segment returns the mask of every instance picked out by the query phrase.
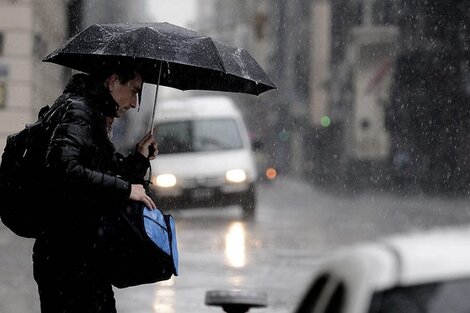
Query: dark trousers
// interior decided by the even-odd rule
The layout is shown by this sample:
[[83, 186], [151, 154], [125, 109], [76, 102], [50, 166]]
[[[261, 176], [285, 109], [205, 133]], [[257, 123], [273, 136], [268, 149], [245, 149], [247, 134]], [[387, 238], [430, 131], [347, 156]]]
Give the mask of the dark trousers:
[[115, 301], [112, 286], [107, 279], [103, 271], [103, 267], [92, 248], [72, 246], [74, 248], [50, 244], [37, 240], [33, 250], [33, 274], [38, 287], [41, 309], [41, 313], [116, 313]]

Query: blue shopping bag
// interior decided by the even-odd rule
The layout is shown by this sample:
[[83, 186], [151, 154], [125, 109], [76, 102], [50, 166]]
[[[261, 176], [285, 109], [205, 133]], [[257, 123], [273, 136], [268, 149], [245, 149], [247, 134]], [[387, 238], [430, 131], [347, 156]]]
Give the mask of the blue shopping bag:
[[159, 209], [150, 210], [138, 202], [131, 201], [128, 205], [113, 215], [107, 216], [101, 220], [100, 239], [101, 249], [106, 266], [105, 269], [112, 284], [118, 288], [122, 288], [167, 280], [178, 275], [178, 251], [176, 233], [176, 224], [172, 215], [164, 213]]
[[173, 263], [174, 268], [173, 273], [174, 275], [178, 275], [178, 253], [176, 235], [176, 225], [173, 216], [169, 214], [165, 214], [159, 209], [151, 210], [144, 206], [143, 211], [143, 217], [145, 230], [148, 236], [157, 247], [167, 254]]

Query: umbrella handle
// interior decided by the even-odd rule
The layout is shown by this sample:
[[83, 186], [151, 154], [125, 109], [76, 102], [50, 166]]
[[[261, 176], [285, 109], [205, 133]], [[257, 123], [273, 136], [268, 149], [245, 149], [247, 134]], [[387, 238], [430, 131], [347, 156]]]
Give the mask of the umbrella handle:
[[160, 81], [162, 66], [162, 62], [160, 62], [158, 76], [156, 88], [155, 93], [153, 109], [151, 117], [151, 127], [150, 132], [153, 136], [154, 126], [154, 124], [153, 126], [156, 110], [156, 106], [158, 94], [159, 84], [160, 86]]

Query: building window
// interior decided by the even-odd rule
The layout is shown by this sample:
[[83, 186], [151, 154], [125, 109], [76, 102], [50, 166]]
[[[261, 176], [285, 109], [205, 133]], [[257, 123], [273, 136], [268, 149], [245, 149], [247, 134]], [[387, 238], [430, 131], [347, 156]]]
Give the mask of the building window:
[[41, 35], [40, 34], [36, 34], [34, 35], [33, 48], [33, 54], [38, 58], [43, 58], [46, 53], [47, 49], [47, 45], [45, 41]]
[[[7, 90], [7, 86], [6, 79], [8, 75], [8, 67], [4, 63], [0, 63], [0, 109], [5, 108], [6, 106]], [[0, 57], [3, 56], [4, 52], [4, 33], [0, 31]]]
[[[8, 76], [8, 67], [5, 63], [1, 62], [0, 63], [0, 109], [1, 109], [6, 107], [7, 89], [7, 84], [6, 80]], [[0, 57], [3, 56], [4, 52], [4, 33], [0, 32]]]
[[0, 81], [0, 109], [5, 108], [6, 106], [7, 90], [6, 86], [6, 82], [1, 80]]
[[0, 56], [3, 56], [4, 50], [4, 35], [1, 31], [0, 33]]

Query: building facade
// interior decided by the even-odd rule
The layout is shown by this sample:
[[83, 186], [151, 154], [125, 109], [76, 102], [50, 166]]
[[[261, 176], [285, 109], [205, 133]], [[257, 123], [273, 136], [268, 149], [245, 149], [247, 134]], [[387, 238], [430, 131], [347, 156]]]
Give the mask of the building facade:
[[43, 105], [50, 104], [63, 87], [61, 69], [57, 66], [40, 62], [46, 55], [61, 44], [64, 39], [66, 31], [65, 18], [65, 1], [55, 0], [34, 1], [30, 0], [0, 0], [0, 147], [2, 152], [7, 137], [10, 133], [15, 132], [23, 128], [25, 124], [33, 122], [39, 110]]

